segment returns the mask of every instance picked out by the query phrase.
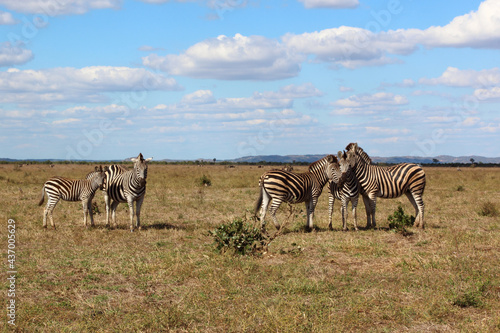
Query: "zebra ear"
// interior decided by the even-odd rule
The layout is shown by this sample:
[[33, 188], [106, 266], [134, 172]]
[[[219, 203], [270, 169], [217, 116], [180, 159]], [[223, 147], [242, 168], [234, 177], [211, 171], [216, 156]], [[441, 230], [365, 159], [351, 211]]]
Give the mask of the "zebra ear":
[[139, 160], [136, 158], [131, 158], [131, 160], [134, 164], [135, 163]]
[[154, 159], [152, 158], [154, 157], [150, 157], [150, 158], [144, 160], [145, 162], [149, 162]]
[[339, 160], [342, 159], [342, 153], [343, 152], [339, 151], [338, 150], [337, 157]]
[[334, 163], [334, 156], [330, 154], [331, 155], [327, 155], [326, 158], [327, 162], [332, 163]]

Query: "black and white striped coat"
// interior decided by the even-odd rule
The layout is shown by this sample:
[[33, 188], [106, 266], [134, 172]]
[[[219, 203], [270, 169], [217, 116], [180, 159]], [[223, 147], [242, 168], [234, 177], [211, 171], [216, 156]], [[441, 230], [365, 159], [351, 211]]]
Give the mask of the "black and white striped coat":
[[333, 181], [329, 182], [329, 225], [329, 229], [332, 230], [332, 217], [335, 199], [338, 199], [341, 203], [341, 214], [344, 232], [348, 230], [347, 225], [347, 206], [350, 201], [352, 205], [354, 224], [355, 230], [358, 230], [356, 210], [358, 202], [360, 190], [360, 186], [353, 169], [355, 161], [355, 157], [354, 153], [338, 152], [338, 159], [341, 170], [345, 170], [345, 179], [337, 184]]
[[411, 163], [402, 163], [394, 166], [384, 167], [371, 164], [371, 158], [355, 143], [350, 143], [346, 148], [347, 151], [355, 152], [356, 162], [354, 168], [360, 187], [364, 202], [367, 215], [367, 228], [376, 226], [375, 218], [376, 202], [376, 197], [387, 198], [396, 198], [404, 194], [408, 197], [415, 210], [415, 227], [419, 227], [424, 228], [424, 203], [422, 197], [425, 189], [426, 181], [425, 171], [418, 165]]
[[308, 172], [302, 173], [297, 173], [279, 170], [266, 172], [261, 177], [259, 182], [260, 190], [260, 194], [255, 207], [255, 216], [260, 207], [260, 219], [262, 228], [265, 228], [265, 216], [269, 205], [271, 202], [270, 213], [276, 228], [279, 229], [280, 225], [277, 220], [276, 216], [276, 212], [282, 202], [287, 202], [292, 204], [305, 202], [307, 214], [306, 228], [310, 231], [313, 227], [313, 220], [315, 207], [325, 184], [330, 180], [339, 181], [342, 176], [336, 156], [329, 155], [309, 165]]
[[128, 171], [120, 165], [111, 165], [106, 173], [105, 197], [106, 211], [106, 224], [109, 228], [109, 212], [111, 208], [113, 225], [116, 226], [116, 209], [119, 203], [128, 203], [130, 216], [130, 230], [134, 231], [134, 201], [136, 204], [135, 211], [137, 219], [135, 227], [140, 228], [140, 214], [141, 208], [145, 195], [148, 163], [153, 158], [144, 159], [142, 154], [139, 154], [139, 157], [130, 159], [134, 162], [134, 168]]
[[74, 180], [62, 177], [53, 177], [46, 181], [42, 189], [42, 196], [38, 206], [40, 206], [44, 203], [45, 195], [46, 193], [48, 198], [46, 207], [44, 211], [43, 220], [43, 227], [47, 228], [47, 215], [50, 218], [51, 226], [55, 229], [52, 213], [55, 207], [60, 199], [67, 201], [81, 201], [82, 203], [84, 216], [84, 226], [87, 227], [87, 213], [90, 213], [91, 226], [94, 226], [92, 207], [92, 200], [96, 191], [100, 188], [102, 188], [105, 178], [106, 166], [103, 171], [102, 167], [89, 179]]

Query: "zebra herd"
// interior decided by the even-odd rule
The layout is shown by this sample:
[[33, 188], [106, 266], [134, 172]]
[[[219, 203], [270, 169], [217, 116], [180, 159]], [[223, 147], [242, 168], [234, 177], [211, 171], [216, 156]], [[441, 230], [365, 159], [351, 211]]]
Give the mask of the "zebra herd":
[[[265, 229], [265, 217], [269, 206], [269, 212], [276, 228], [281, 228], [275, 214], [282, 202], [293, 203], [305, 203], [307, 215], [306, 228], [310, 231], [313, 227], [314, 210], [324, 187], [328, 182], [329, 198], [329, 228], [332, 229], [332, 214], [335, 198], [341, 202], [341, 210], [343, 230], [347, 230], [347, 206], [351, 201], [353, 211], [354, 227], [358, 231], [356, 211], [359, 195], [363, 197], [367, 218], [367, 229], [376, 227], [375, 214], [377, 197], [386, 198], [396, 198], [405, 194], [415, 209], [415, 227], [424, 228], [424, 204], [422, 198], [426, 182], [425, 173], [420, 166], [410, 163], [403, 163], [388, 167], [374, 165], [366, 152], [355, 143], [349, 143], [343, 152], [339, 151], [337, 156], [329, 155], [311, 164], [306, 172], [300, 173], [283, 170], [275, 170], [264, 173], [259, 180], [259, 196], [255, 208], [255, 216], [260, 209], [261, 228]], [[111, 209], [113, 225], [116, 226], [116, 209], [119, 203], [128, 203], [130, 218], [130, 230], [140, 229], [140, 211], [145, 195], [148, 163], [152, 158], [144, 159], [142, 153], [136, 158], [131, 158], [135, 165], [131, 171], [119, 165], [113, 165], [97, 168], [82, 180], [74, 180], [61, 177], [53, 177], [46, 181], [42, 189], [42, 197], [38, 205], [42, 205], [46, 193], [48, 198], [43, 217], [43, 227], [47, 228], [47, 216], [49, 216], [52, 227], [56, 229], [52, 217], [52, 211], [60, 199], [68, 201], [81, 201], [83, 206], [84, 226], [87, 227], [87, 213], [90, 214], [91, 226], [94, 226], [92, 210], [92, 200], [97, 189], [103, 189], [106, 207], [106, 226], [109, 227], [109, 214]], [[135, 203], [136, 224], [134, 226], [134, 201]]]
[[376, 228], [375, 216], [376, 202], [377, 197], [386, 198], [397, 198], [405, 193], [415, 210], [415, 227], [424, 228], [424, 205], [422, 197], [424, 192], [426, 182], [425, 173], [420, 166], [410, 163], [403, 163], [389, 167], [373, 165], [371, 159], [365, 151], [355, 143], [349, 143], [343, 152], [338, 152], [337, 157], [330, 155], [312, 164], [307, 172], [300, 174], [284, 171], [270, 171], [262, 175], [259, 182], [260, 190], [260, 195], [255, 208], [255, 216], [260, 208], [260, 218], [261, 226], [265, 228], [265, 217], [269, 203], [271, 204], [270, 213], [276, 228], [280, 227], [275, 215], [278, 208], [282, 202], [295, 203], [305, 202], [307, 214], [306, 228], [310, 230], [313, 226], [313, 218], [315, 206], [324, 186], [329, 181], [329, 228], [332, 229], [332, 220], [333, 206], [335, 199], [340, 199], [343, 230], [347, 230], [347, 208], [348, 202], [352, 203], [354, 222], [354, 227], [358, 231], [356, 211], [359, 194], [363, 196], [367, 218], [367, 228]]
[[[130, 215], [130, 229], [132, 232], [136, 226], [140, 230], [140, 212], [146, 189], [146, 184], [148, 163], [152, 158], [145, 159], [140, 152], [139, 157], [130, 159], [134, 164], [133, 170], [129, 170], [119, 165], [106, 166], [103, 170], [101, 167], [90, 173], [82, 180], [76, 180], [60, 177], [53, 177], [46, 181], [42, 189], [42, 197], [38, 205], [43, 205], [45, 194], [47, 194], [48, 198], [43, 217], [43, 227], [47, 228], [47, 215], [49, 216], [52, 228], [56, 229], [53, 221], [52, 212], [60, 198], [66, 201], [82, 201], [84, 217], [84, 226], [87, 227], [87, 213], [89, 213], [91, 221], [91, 226], [94, 226], [92, 208], [92, 200], [97, 189], [103, 189], [106, 207], [106, 226], [109, 227], [109, 212], [111, 207], [113, 225], [117, 226], [115, 217], [118, 204], [124, 202], [128, 203]], [[134, 227], [134, 201], [136, 204], [136, 224]]]

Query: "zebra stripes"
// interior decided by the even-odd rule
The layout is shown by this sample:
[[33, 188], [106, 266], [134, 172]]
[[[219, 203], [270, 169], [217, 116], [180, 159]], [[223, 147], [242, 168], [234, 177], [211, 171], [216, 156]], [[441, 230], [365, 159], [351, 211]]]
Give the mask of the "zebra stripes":
[[102, 188], [105, 177], [105, 171], [107, 171], [107, 167], [103, 170], [101, 166], [90, 179], [75, 180], [62, 177], [53, 177], [46, 181], [42, 189], [42, 196], [38, 205], [40, 206], [44, 203], [45, 195], [46, 193], [48, 198], [46, 207], [44, 211], [43, 220], [43, 227], [47, 228], [47, 215], [49, 216], [52, 227], [55, 229], [52, 213], [55, 207], [60, 199], [67, 201], [81, 201], [83, 206], [84, 220], [84, 226], [87, 227], [87, 213], [90, 213], [91, 226], [94, 226], [92, 207], [92, 200], [98, 188]]
[[260, 219], [262, 228], [265, 229], [265, 216], [270, 202], [271, 204], [270, 213], [276, 228], [279, 229], [280, 227], [275, 214], [282, 202], [295, 203], [305, 202], [307, 214], [306, 228], [310, 231], [313, 227], [313, 219], [315, 206], [325, 184], [331, 179], [335, 182], [339, 182], [342, 177], [336, 156], [329, 155], [309, 165], [308, 171], [304, 173], [296, 173], [285, 171], [271, 171], [264, 173], [259, 180], [260, 194], [255, 207], [255, 216], [260, 207]]
[[343, 227], [343, 231], [347, 231], [347, 206], [350, 201], [352, 205], [354, 224], [354, 229], [358, 231], [356, 210], [358, 202], [360, 190], [360, 186], [353, 168], [356, 160], [353, 152], [345, 153], [338, 151], [338, 159], [341, 170], [345, 167], [345, 181], [337, 184], [331, 180], [329, 183], [329, 215], [328, 213], [329, 221], [328, 229], [332, 230], [332, 216], [335, 199], [341, 200], [341, 212]]
[[365, 206], [367, 217], [367, 228], [376, 226], [375, 218], [376, 200], [377, 197], [386, 198], [396, 198], [405, 194], [415, 209], [415, 227], [419, 227], [424, 228], [424, 203], [422, 198], [426, 183], [425, 171], [418, 165], [410, 163], [404, 163], [389, 167], [382, 167], [371, 164], [371, 158], [355, 143], [350, 143], [346, 148], [347, 152], [355, 153], [356, 159], [354, 170], [357, 178], [359, 182]]
[[128, 203], [130, 216], [130, 230], [134, 231], [134, 202], [136, 202], [136, 227], [140, 230], [140, 211], [144, 199], [146, 188], [146, 183], [148, 163], [153, 158], [144, 159], [141, 152], [138, 157], [130, 159], [134, 162], [134, 169], [129, 171], [118, 165], [111, 165], [106, 173], [105, 199], [106, 209], [106, 226], [109, 226], [109, 212], [111, 208], [113, 225], [116, 226], [116, 209], [119, 203]]

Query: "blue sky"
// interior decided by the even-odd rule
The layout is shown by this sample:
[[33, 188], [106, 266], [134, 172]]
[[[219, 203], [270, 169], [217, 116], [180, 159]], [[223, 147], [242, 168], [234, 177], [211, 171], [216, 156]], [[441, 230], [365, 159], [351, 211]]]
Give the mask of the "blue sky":
[[115, 0], [0, 0], [0, 157], [110, 160], [135, 156], [139, 153], [159, 159], [235, 158], [248, 155], [336, 153], [350, 142], [357, 142], [370, 154], [378, 156], [411, 155], [425, 156], [450, 155], [500, 156], [500, 1], [306, 0], [255, 1], [249, 0], [145, 0], [141, 1]]

